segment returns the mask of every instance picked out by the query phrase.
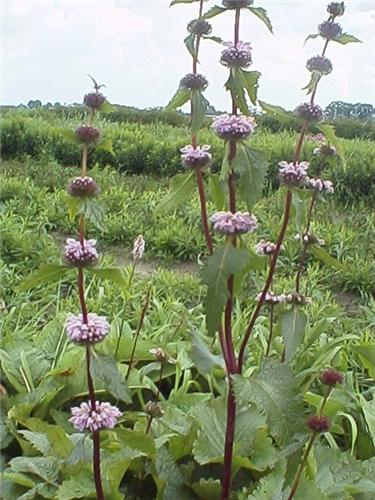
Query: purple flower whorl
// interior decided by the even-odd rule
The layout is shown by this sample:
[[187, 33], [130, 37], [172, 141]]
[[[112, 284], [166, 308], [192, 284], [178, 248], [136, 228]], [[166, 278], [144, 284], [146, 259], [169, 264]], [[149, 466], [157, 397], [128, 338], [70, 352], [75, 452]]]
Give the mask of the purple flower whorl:
[[78, 128], [77, 128], [75, 132], [76, 137], [82, 142], [86, 144], [97, 143], [100, 138], [100, 131], [97, 129], [93, 127], [89, 126], [82, 126]]
[[306, 65], [307, 69], [311, 72], [317, 72], [321, 74], [322, 75], [327, 75], [332, 72], [333, 67], [331, 61], [326, 57], [324, 56], [318, 55], [313, 57], [312, 57], [307, 61]]
[[82, 267], [96, 264], [99, 256], [95, 246], [97, 241], [93, 239], [87, 240], [83, 239], [83, 244], [78, 240], [69, 237], [66, 241], [64, 256], [64, 259], [67, 264], [77, 267]]
[[331, 194], [334, 193], [334, 189], [333, 184], [330, 180], [325, 180], [318, 178], [308, 178], [307, 183], [307, 187], [313, 190], [317, 190], [321, 193]]
[[180, 82], [180, 88], [182, 88], [190, 90], [199, 90], [201, 91], [206, 89], [208, 84], [207, 80], [203, 75], [199, 74], [189, 73], [182, 78]]
[[72, 416], [69, 420], [73, 425], [75, 429], [81, 432], [88, 430], [92, 431], [92, 432], [104, 429], [111, 429], [115, 427], [118, 419], [122, 414], [118, 408], [107, 402], [100, 402], [96, 401], [95, 406], [95, 410], [92, 409], [90, 400], [88, 403], [84, 402], [78, 407], [72, 407], [71, 412]]
[[[263, 256], [267, 255], [271, 255], [275, 252], [276, 248], [276, 244], [272, 242], [268, 241], [266, 242], [263, 240], [261, 240], [257, 243], [256, 248], [256, 253], [259, 255], [263, 255]], [[280, 250], [281, 250], [285, 249], [283, 245], [281, 245]]]
[[100, 190], [96, 183], [92, 178], [88, 176], [78, 177], [72, 180], [67, 189], [68, 193], [73, 197], [93, 197], [97, 196], [100, 192]]
[[320, 381], [324, 384], [330, 386], [334, 386], [339, 383], [340, 384], [342, 383], [344, 378], [343, 374], [331, 368], [328, 369], [324, 370], [323, 370], [320, 375]]
[[248, 7], [253, 4], [253, 0], [223, 0], [222, 2], [223, 6], [229, 9], [247, 8]]
[[214, 214], [210, 217], [210, 220], [213, 225], [213, 228], [216, 232], [227, 235], [233, 235], [244, 234], [249, 232], [253, 232], [257, 227], [257, 221], [255, 217], [251, 215], [247, 212], [237, 212], [235, 213], [222, 211]]
[[327, 10], [329, 14], [335, 17], [338, 17], [343, 15], [345, 11], [345, 7], [344, 2], [332, 2], [327, 6]]
[[279, 163], [279, 178], [281, 183], [289, 187], [302, 187], [306, 183], [307, 177], [307, 170], [309, 166], [309, 162], [302, 162], [294, 164], [283, 161]]
[[246, 42], [238, 41], [237, 45], [231, 42], [226, 42], [222, 45], [228, 47], [222, 51], [222, 52], [220, 61], [222, 65], [232, 68], [247, 68], [252, 62], [251, 47], [250, 43]]
[[66, 331], [69, 338], [72, 342], [83, 344], [90, 344], [102, 341], [108, 334], [110, 330], [110, 324], [104, 316], [99, 316], [94, 313], [89, 313], [87, 316], [87, 324], [84, 323], [82, 314], [78, 315], [69, 315], [66, 324]]
[[315, 415], [308, 418], [307, 424], [310, 430], [315, 433], [323, 433], [328, 431], [330, 427], [330, 420], [325, 416], [323, 416]]
[[207, 35], [211, 33], [212, 32], [212, 28], [211, 24], [204, 20], [200, 19], [195, 19], [190, 22], [187, 27], [188, 31], [193, 34], [198, 35]]
[[321, 23], [318, 27], [319, 34], [324, 38], [328, 40], [334, 39], [342, 34], [342, 29], [339, 23], [332, 22], [330, 21], [326, 21], [322, 23]]
[[105, 101], [107, 99], [101, 93], [97, 92], [93, 92], [86, 94], [84, 97], [84, 104], [94, 110], [99, 110]]
[[309, 122], [317, 122], [321, 120], [323, 116], [323, 112], [322, 108], [318, 105], [316, 104], [306, 103], [302, 103], [296, 108], [295, 113], [297, 116]]
[[198, 168], [203, 168], [209, 166], [212, 160], [212, 154], [208, 152], [212, 147], [208, 145], [197, 146], [195, 149], [192, 145], [188, 145], [180, 149], [181, 155], [182, 164], [185, 168], [189, 168], [193, 169]]
[[[285, 302], [286, 298], [285, 294], [282, 294], [276, 295], [271, 292], [267, 292], [265, 296], [265, 298], [264, 303], [268, 305], [274, 305], [281, 304]], [[259, 302], [262, 296], [262, 292], [261, 292], [257, 295], [256, 300]]]
[[254, 119], [250, 117], [239, 115], [230, 115], [224, 114], [214, 119], [212, 127], [221, 139], [230, 141], [241, 140], [248, 138], [253, 132], [256, 126]]

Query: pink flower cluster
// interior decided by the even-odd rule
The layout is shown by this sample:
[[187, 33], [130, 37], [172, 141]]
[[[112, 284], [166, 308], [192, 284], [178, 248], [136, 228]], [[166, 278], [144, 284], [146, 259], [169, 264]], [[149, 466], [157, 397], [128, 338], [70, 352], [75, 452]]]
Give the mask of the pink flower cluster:
[[302, 162], [294, 164], [282, 160], [279, 164], [279, 178], [281, 183], [287, 186], [292, 187], [301, 187], [305, 184], [307, 177], [307, 170], [309, 167], [309, 162]]
[[111, 429], [115, 427], [118, 419], [122, 414], [118, 408], [107, 402], [101, 402], [96, 401], [95, 406], [95, 410], [92, 409], [91, 402], [84, 402], [78, 407], [71, 408], [72, 417], [68, 420], [73, 424], [74, 428], [81, 432], [85, 430], [96, 431], [103, 429]]
[[95, 246], [97, 241], [93, 239], [87, 240], [84, 239], [82, 243], [78, 240], [71, 238], [67, 238], [65, 246], [64, 259], [68, 264], [79, 267], [89, 265], [94, 265], [97, 261], [99, 256]]
[[81, 177], [78, 177], [72, 180], [68, 187], [68, 192], [71, 196], [76, 197], [94, 197], [99, 194], [100, 190], [95, 181], [89, 176], [85, 176]]
[[84, 322], [82, 314], [78, 315], [69, 315], [67, 320], [66, 327], [67, 334], [71, 341], [78, 343], [95, 343], [104, 339], [108, 334], [110, 330], [110, 324], [104, 316], [99, 316], [94, 313], [89, 313], [87, 316], [87, 323]]
[[181, 148], [181, 158], [183, 166], [187, 168], [202, 168], [207, 166], [211, 163], [212, 155], [209, 151], [212, 147], [210, 145], [206, 145], [198, 146], [195, 149], [191, 144]]
[[140, 234], [136, 239], [134, 242], [133, 246], [133, 250], [132, 252], [134, 261], [138, 261], [142, 258], [145, 248], [145, 242], [144, 238], [142, 234]]
[[[277, 295], [272, 293], [273, 292], [267, 292], [265, 296], [264, 304], [265, 303], [269, 305], [274, 305], [284, 303], [286, 300], [286, 296], [285, 294], [281, 294]], [[259, 302], [262, 296], [262, 292], [260, 292], [257, 296], [256, 298], [258, 302]]]
[[256, 126], [254, 119], [250, 117], [239, 115], [229, 115], [225, 114], [216, 118], [213, 122], [212, 127], [220, 138], [224, 140], [242, 140], [248, 138], [253, 132]]
[[222, 51], [221, 58], [220, 62], [225, 66], [230, 67], [241, 68], [245, 68], [249, 66], [252, 62], [251, 50], [251, 46], [249, 42], [238, 41], [236, 45], [232, 42], [226, 42], [222, 45], [228, 47]]
[[255, 217], [251, 215], [247, 212], [237, 212], [235, 213], [222, 211], [218, 212], [211, 216], [210, 221], [212, 222], [214, 231], [223, 234], [227, 235], [231, 235], [242, 234], [254, 231], [257, 227], [257, 221]]
[[[276, 244], [270, 241], [266, 242], [263, 240], [261, 240], [257, 243], [256, 248], [256, 253], [259, 255], [272, 255], [276, 249]], [[281, 245], [280, 249], [283, 250], [285, 246]]]
[[307, 186], [311, 189], [316, 190], [322, 193], [332, 194], [334, 191], [333, 183], [329, 180], [325, 180], [318, 178], [308, 178], [307, 181]]

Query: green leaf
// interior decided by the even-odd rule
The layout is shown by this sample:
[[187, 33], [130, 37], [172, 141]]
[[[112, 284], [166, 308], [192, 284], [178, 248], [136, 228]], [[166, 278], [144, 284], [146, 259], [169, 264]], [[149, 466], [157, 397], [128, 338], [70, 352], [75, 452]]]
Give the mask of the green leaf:
[[80, 145], [81, 143], [79, 139], [77, 137], [74, 131], [70, 129], [66, 129], [54, 127], [51, 130], [52, 133], [55, 133], [61, 136], [70, 143], [76, 145]]
[[187, 486], [185, 486], [185, 480], [181, 469], [177, 464], [171, 455], [166, 446], [163, 446], [158, 449], [156, 462], [155, 463], [156, 474], [154, 478], [158, 488], [158, 494], [157, 499], [170, 500], [191, 500], [191, 493]]
[[232, 167], [236, 173], [240, 174], [240, 178], [238, 184], [238, 188], [242, 198], [246, 202], [249, 212], [253, 208], [254, 204], [261, 198], [268, 165], [263, 153], [250, 147], [250, 146], [245, 143], [238, 143], [236, 156], [232, 163]]
[[203, 15], [201, 19], [209, 19], [214, 17], [228, 10], [225, 7], [213, 6], [208, 12]]
[[312, 34], [308, 35], [304, 42], [304, 46], [306, 44], [308, 40], [313, 39], [315, 39], [321, 35], [318, 34]]
[[196, 49], [194, 43], [195, 39], [195, 35], [192, 33], [191, 32], [184, 40], [184, 42], [187, 49], [193, 58], [197, 57], [196, 56]]
[[215, 250], [214, 254], [208, 258], [206, 267], [202, 269], [202, 281], [208, 288], [206, 297], [204, 302], [206, 317], [206, 323], [209, 334], [214, 334], [216, 329], [220, 323], [222, 311], [227, 299], [227, 280], [230, 275], [238, 273], [247, 266], [249, 258], [249, 254], [244, 250], [236, 248], [231, 244], [227, 243]]
[[243, 85], [248, 94], [250, 100], [255, 106], [257, 102], [257, 93], [259, 85], [259, 79], [262, 74], [258, 71], [248, 71], [242, 70]]
[[5, 471], [1, 474], [1, 479], [3, 480], [7, 480], [15, 484], [26, 487], [27, 488], [33, 488], [36, 484], [32, 479], [25, 475], [21, 473], [16, 473]]
[[166, 111], [176, 110], [178, 108], [182, 106], [189, 101], [191, 96], [191, 92], [189, 89], [179, 88], [176, 92], [175, 94], [165, 108]]
[[255, 491], [251, 495], [247, 497], [247, 500], [278, 500], [282, 492], [284, 480], [286, 469], [286, 462], [283, 460], [278, 462], [272, 471], [267, 475], [260, 479], [259, 484]]
[[196, 332], [192, 332], [192, 338], [191, 357], [193, 362], [196, 367], [201, 373], [206, 374], [210, 373], [215, 367], [220, 367], [225, 370], [225, 365], [223, 357], [220, 355], [215, 355], [209, 350], [207, 346], [202, 339]]
[[111, 139], [103, 139], [97, 144], [95, 146], [96, 149], [99, 150], [106, 152], [114, 156], [116, 154], [115, 153], [113, 149], [113, 143], [112, 143]]
[[82, 205], [81, 211], [85, 216], [85, 217], [91, 221], [95, 227], [101, 231], [105, 232], [106, 228], [103, 222], [105, 211], [103, 207], [97, 200], [91, 199], [84, 199]]
[[87, 267], [87, 272], [96, 276], [102, 280], [107, 280], [113, 283], [115, 283], [121, 286], [128, 286], [128, 281], [125, 277], [121, 269], [119, 268], [105, 268]]
[[102, 105], [101, 106], [99, 112], [102, 113], [106, 114], [107, 113], [112, 113], [117, 111], [117, 107], [116, 106], [112, 104], [106, 99]]
[[93, 445], [89, 434], [74, 434], [71, 436], [71, 440], [73, 443], [73, 448], [67, 460], [67, 464], [74, 465], [81, 463], [90, 463], [92, 459]]
[[302, 344], [307, 320], [305, 313], [299, 307], [295, 307], [291, 310], [283, 313], [280, 318], [281, 330], [281, 334], [285, 343], [286, 357], [286, 361], [290, 361], [300, 346]]
[[185, 4], [192, 3], [200, 1], [201, 0], [173, 0], [170, 5], [170, 7], [177, 4]]
[[309, 248], [310, 252], [313, 256], [329, 266], [339, 270], [345, 270], [346, 266], [339, 261], [328, 253], [328, 252], [321, 247], [317, 245], [311, 245]]
[[91, 373], [93, 377], [101, 381], [109, 392], [116, 398], [121, 400], [127, 403], [131, 403], [131, 395], [129, 391], [124, 377], [120, 373], [112, 356], [95, 353], [92, 357], [91, 368]]
[[48, 483], [52, 484], [57, 482], [62, 464], [56, 457], [23, 457], [19, 456], [12, 459], [9, 464], [11, 470], [16, 473], [27, 473], [36, 475]]
[[32, 444], [34, 448], [44, 455], [48, 454], [50, 450], [50, 444], [47, 435], [43, 433], [39, 432], [34, 432], [27, 430], [20, 430], [19, 433]]
[[245, 115], [249, 115], [249, 111], [245, 96], [244, 88], [242, 83], [241, 70], [232, 68], [230, 71], [229, 77], [225, 85], [226, 90], [230, 91], [232, 96], [236, 101], [236, 103], [240, 109], [241, 112]]
[[205, 40], [210, 40], [220, 44], [224, 43], [223, 42], [222, 38], [215, 36], [210, 36], [204, 35], [201, 37]]
[[343, 167], [345, 171], [346, 168], [346, 163], [345, 158], [342, 147], [341, 142], [336, 136], [334, 127], [332, 125], [321, 123], [317, 123], [316, 126], [324, 135], [329, 143], [335, 147]]
[[149, 457], [154, 456], [156, 452], [155, 445], [153, 438], [149, 435], [144, 433], [144, 431], [139, 431], [131, 429], [123, 428], [116, 428], [116, 434], [118, 439], [121, 440], [123, 445], [146, 454]]
[[273, 30], [271, 22], [265, 9], [261, 7], [248, 7], [248, 11], [249, 10], [261, 20], [267, 27], [272, 34], [273, 34]]
[[224, 210], [226, 203], [224, 184], [220, 180], [219, 175], [210, 173], [209, 178], [209, 184], [211, 197], [215, 205], [216, 211], [220, 211]]
[[284, 444], [290, 443], [295, 433], [302, 432], [305, 428], [305, 424], [303, 400], [298, 385], [291, 369], [286, 363], [282, 364], [272, 360], [266, 360], [263, 365], [261, 371], [250, 379], [246, 379], [238, 375], [234, 376], [234, 390], [238, 404], [245, 402], [255, 403], [261, 412], [265, 414], [272, 435], [279, 444]]
[[204, 97], [201, 92], [197, 91], [193, 91], [191, 97], [192, 105], [192, 109], [191, 124], [190, 124], [192, 132], [195, 133], [201, 128], [204, 120], [208, 102]]
[[63, 197], [65, 204], [67, 208], [69, 220], [73, 221], [77, 215], [81, 212], [81, 207], [82, 203], [81, 199], [73, 197], [66, 193]]
[[347, 33], [343, 33], [339, 36], [331, 39], [333, 40], [331, 41], [335, 41], [341, 44], [345, 45], [349, 43], [362, 43], [362, 41], [356, 37]]
[[321, 74], [318, 72], [314, 71], [311, 73], [311, 77], [309, 82], [306, 86], [301, 89], [303, 90], [307, 90], [307, 95], [313, 92], [315, 89], [318, 83], [321, 78]]
[[283, 108], [279, 106], [272, 105], [264, 102], [265, 101], [259, 101], [259, 103], [262, 108], [265, 112], [271, 116], [278, 118], [281, 121], [285, 123], [292, 122], [296, 120], [296, 116], [291, 112], [287, 111]]
[[358, 353], [360, 359], [364, 367], [368, 370], [370, 377], [375, 378], [375, 344], [361, 344], [359, 345], [355, 345], [351, 347], [354, 351]]
[[194, 177], [194, 171], [178, 174], [172, 178], [170, 189], [167, 195], [163, 197], [159, 204], [156, 208], [156, 213], [160, 214], [168, 211], [173, 210], [179, 205], [191, 197], [191, 194], [195, 186]]
[[56, 500], [72, 500], [78, 498], [96, 498], [96, 494], [95, 485], [92, 478], [90, 476], [86, 471], [82, 471], [77, 475], [70, 478], [64, 481], [59, 487], [56, 493]]
[[221, 485], [220, 480], [211, 478], [207, 479], [201, 478], [199, 482], [191, 484], [191, 487], [198, 497], [199, 499], [204, 500], [216, 500], [220, 497], [221, 489]]
[[23, 291], [31, 289], [43, 284], [49, 283], [53, 283], [59, 281], [71, 268], [66, 266], [54, 264], [46, 264], [40, 268], [35, 272], [22, 281], [18, 287], [17, 286], [17, 291]]
[[[216, 399], [212, 399], [204, 405], [198, 406], [192, 409], [192, 412], [200, 426], [200, 430], [194, 443], [193, 453], [196, 460], [199, 464], [203, 465], [211, 463], [223, 463], [225, 437], [226, 419], [226, 400], [220, 397]], [[253, 442], [255, 438], [256, 431], [264, 425], [265, 421], [264, 417], [255, 409], [242, 406], [238, 406], [236, 414], [236, 423], [233, 458], [235, 467], [239, 462], [243, 463], [242, 457], [247, 458], [251, 453]]]

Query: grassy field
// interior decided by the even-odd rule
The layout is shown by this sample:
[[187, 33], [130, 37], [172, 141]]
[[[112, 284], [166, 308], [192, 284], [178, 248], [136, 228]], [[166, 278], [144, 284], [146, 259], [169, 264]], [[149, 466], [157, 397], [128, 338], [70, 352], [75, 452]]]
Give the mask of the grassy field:
[[[168, 443], [172, 461], [191, 460], [192, 454], [201, 466], [195, 477], [182, 481], [190, 487], [190, 498], [216, 498], [217, 485], [209, 483], [197, 449], [206, 445], [191, 422], [194, 415], [204, 424], [206, 416], [197, 407], [211, 391], [218, 396], [224, 391], [223, 370], [206, 375], [200, 368], [197, 349], [192, 348], [192, 332], [208, 343], [216, 356], [221, 351], [216, 339], [207, 339], [202, 304], [205, 291], [198, 276], [206, 254], [196, 193], [192, 193], [190, 201], [175, 211], [161, 215], [154, 210], [169, 188], [169, 178], [156, 175], [177, 169], [177, 148], [187, 142], [187, 130], [165, 126], [116, 125], [101, 123], [114, 142], [115, 152], [124, 147], [130, 137], [132, 144], [144, 143], [143, 154], [155, 165], [155, 144], [172, 152], [174, 168], [164, 167], [153, 175], [130, 175], [116, 164], [105, 166], [101, 161], [90, 172], [102, 189], [100, 200], [105, 211], [100, 230], [88, 224], [88, 236], [97, 238], [103, 254], [103, 265], [119, 265], [127, 278], [131, 271], [130, 260], [133, 241], [142, 232], [146, 241], [145, 258], [137, 272], [131, 289], [92, 277], [88, 281], [88, 307], [111, 318], [113, 334], [99, 348], [103, 354], [114, 354], [124, 374], [147, 287], [151, 289], [151, 300], [137, 349], [137, 367], [129, 382], [134, 402], [127, 406], [123, 422], [127, 433], [134, 423], [134, 433], [142, 429], [142, 405], [152, 392], [158, 377], [149, 349], [160, 345], [178, 362], [165, 370], [161, 387], [169, 431], [158, 427], [155, 438]], [[71, 441], [65, 450], [54, 445], [57, 456], [68, 460], [69, 468], [60, 470], [60, 480], [51, 483], [42, 473], [40, 484], [50, 495], [41, 498], [82, 498], [77, 496], [56, 496], [56, 482], [67, 481], [79, 444], [67, 422], [69, 404], [86, 392], [80, 366], [82, 353], [64, 339], [63, 328], [67, 313], [76, 309], [75, 284], [68, 280], [22, 292], [18, 287], [25, 278], [42, 264], [59, 261], [63, 239], [76, 233], [76, 222], [68, 219], [64, 199], [67, 182], [79, 172], [68, 160], [63, 166], [51, 140], [39, 143], [40, 150], [32, 157], [26, 152], [20, 159], [9, 153], [1, 168], [0, 187], [1, 217], [1, 306], [3, 315], [1, 360], [7, 394], [3, 407], [3, 462], [15, 457], [38, 457], [40, 448], [22, 428], [41, 433], [39, 422], [47, 420], [52, 430], [63, 429]], [[304, 339], [293, 363], [303, 389], [305, 404], [316, 405], [319, 391], [314, 378], [319, 369], [331, 364], [350, 375], [346, 387], [337, 391], [332, 401], [335, 426], [327, 439], [333, 451], [337, 447], [347, 452], [351, 460], [366, 460], [374, 455], [375, 432], [366, 416], [375, 406], [357, 396], [373, 388], [374, 360], [363, 354], [369, 346], [372, 353], [375, 322], [374, 278], [375, 274], [375, 216], [369, 205], [366, 186], [352, 193], [353, 186], [339, 186], [338, 193], [319, 203], [313, 225], [313, 233], [325, 240], [325, 250], [338, 260], [331, 265], [311, 256], [303, 283], [304, 291], [314, 300], [306, 312], [308, 320]], [[271, 180], [264, 196], [253, 210], [259, 221], [259, 229], [244, 239], [250, 248], [261, 239], [276, 239], [283, 203], [283, 192], [273, 189]], [[273, 290], [278, 293], [292, 289], [299, 255], [299, 245], [294, 236], [300, 231], [298, 216], [294, 210]], [[254, 139], [256, 146], [267, 151], [273, 173], [277, 166], [276, 159], [289, 159], [295, 136], [287, 131], [274, 136], [262, 131]], [[237, 301], [245, 306], [241, 315], [237, 304], [233, 338], [238, 339], [255, 304], [255, 298], [263, 283], [263, 271], [252, 273]], [[348, 162], [347, 172], [338, 167], [334, 172], [336, 179], [360, 175], [353, 170], [361, 154], [369, 163], [374, 154], [370, 142], [346, 140], [344, 144]], [[3, 498], [19, 498], [30, 489], [27, 469], [14, 467], [4, 475]], [[268, 317], [265, 310], [258, 320], [248, 353], [249, 372], [264, 350], [268, 333]], [[252, 456], [255, 464], [246, 482], [240, 473], [235, 486], [240, 489], [251, 480], [253, 485], [274, 459], [262, 456], [259, 450]], [[133, 461], [124, 491], [132, 498], [138, 498], [133, 490], [139, 468]], [[121, 430], [116, 439], [108, 433], [105, 449], [105, 463], [110, 466], [114, 451], [107, 443], [122, 442]], [[277, 326], [273, 356], [280, 357], [284, 346]], [[210, 131], [202, 133], [202, 140], [218, 146]], [[43, 132], [43, 123], [34, 121], [35, 137]], [[81, 456], [79, 471], [85, 472], [89, 466]], [[154, 491], [156, 482], [146, 480], [144, 487]], [[181, 497], [178, 487], [169, 499]], [[164, 460], [158, 444], [157, 460]], [[308, 144], [305, 154], [310, 155], [313, 144]], [[133, 157], [134, 166], [145, 159]], [[121, 162], [121, 153], [112, 161]], [[152, 464], [155, 456], [147, 451]], [[209, 213], [216, 208], [209, 202]], [[214, 465], [210, 474], [218, 475]], [[66, 144], [59, 152], [66, 154]]]

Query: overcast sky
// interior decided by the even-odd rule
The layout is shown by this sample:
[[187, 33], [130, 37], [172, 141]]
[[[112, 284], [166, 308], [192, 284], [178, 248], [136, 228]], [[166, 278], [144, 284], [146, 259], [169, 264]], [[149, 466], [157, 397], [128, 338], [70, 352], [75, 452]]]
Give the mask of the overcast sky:
[[[111, 102], [144, 108], [165, 105], [177, 87], [181, 77], [190, 70], [191, 60], [183, 45], [186, 34], [186, 24], [197, 15], [197, 4], [169, 6], [170, 0], [1, 0], [2, 12], [2, 59], [1, 104], [27, 103], [29, 99], [64, 103], [81, 102], [83, 94], [91, 87], [86, 73], [90, 73], [108, 86], [105, 92]], [[240, 39], [251, 42], [253, 49], [253, 64], [251, 69], [262, 71], [259, 93], [261, 100], [291, 108], [305, 99], [301, 88], [308, 82], [309, 74], [305, 68], [306, 59], [321, 52], [322, 39], [309, 41], [304, 48], [303, 43], [307, 34], [316, 32], [318, 24], [326, 18], [326, 1], [255, 0], [254, 5], [266, 8], [274, 26], [274, 37], [270, 34], [264, 25], [252, 14], [245, 12], [241, 16]], [[364, 43], [345, 45], [331, 43], [327, 54], [333, 62], [334, 70], [320, 85], [317, 101], [324, 107], [333, 100], [375, 103], [375, 1], [348, 0], [346, 14], [340, 20], [343, 30], [360, 38]], [[218, 63], [221, 47], [212, 41], [202, 44], [200, 72], [206, 76], [211, 84], [205, 94], [217, 109], [228, 110], [228, 96], [223, 87], [229, 71]], [[233, 11], [212, 19], [213, 33], [226, 41], [232, 38]], [[221, 5], [221, 1], [209, 0], [205, 6]]]

